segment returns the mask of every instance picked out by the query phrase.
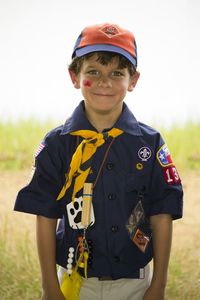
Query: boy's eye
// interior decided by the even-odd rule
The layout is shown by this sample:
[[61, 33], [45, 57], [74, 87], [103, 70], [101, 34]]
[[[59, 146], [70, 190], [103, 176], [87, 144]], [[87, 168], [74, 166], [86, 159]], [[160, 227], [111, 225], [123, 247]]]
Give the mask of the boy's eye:
[[89, 70], [87, 73], [91, 75], [99, 75], [99, 72], [97, 70], [93, 69], [94, 70]]
[[112, 76], [120, 77], [124, 75], [122, 72], [118, 71], [113, 71], [112, 74]]

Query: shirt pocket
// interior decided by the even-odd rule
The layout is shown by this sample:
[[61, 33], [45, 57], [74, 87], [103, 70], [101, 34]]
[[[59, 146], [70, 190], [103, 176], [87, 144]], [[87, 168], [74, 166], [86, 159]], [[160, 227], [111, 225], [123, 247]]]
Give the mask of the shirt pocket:
[[146, 172], [142, 174], [135, 173], [127, 174], [126, 177], [126, 192], [141, 191], [146, 191], [148, 186], [148, 173]]
[[[136, 253], [140, 253], [142, 248], [146, 249], [146, 246], [148, 249], [151, 239], [151, 230], [148, 215], [149, 192], [148, 185], [148, 179], [149, 177], [147, 173], [141, 175], [136, 174], [132, 174], [127, 176], [126, 192], [126, 198], [128, 205], [128, 209], [127, 213], [128, 217], [126, 224], [127, 234], [127, 241], [126, 248], [130, 248], [135, 249]], [[137, 232], [142, 234], [145, 238], [147, 242], [144, 247], [139, 248], [134, 241]]]

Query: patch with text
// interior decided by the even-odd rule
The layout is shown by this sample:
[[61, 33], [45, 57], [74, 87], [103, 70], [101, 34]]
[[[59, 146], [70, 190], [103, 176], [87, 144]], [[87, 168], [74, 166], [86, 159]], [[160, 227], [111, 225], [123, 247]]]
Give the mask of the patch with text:
[[165, 181], [169, 184], [180, 184], [181, 180], [177, 170], [175, 166], [173, 165], [169, 165], [171, 166], [164, 167], [163, 170]]

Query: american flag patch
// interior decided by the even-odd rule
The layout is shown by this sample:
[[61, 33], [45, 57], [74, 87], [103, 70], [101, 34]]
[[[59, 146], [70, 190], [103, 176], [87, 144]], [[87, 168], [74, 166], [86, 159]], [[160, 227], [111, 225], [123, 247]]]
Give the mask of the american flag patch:
[[44, 143], [40, 143], [40, 146], [39, 144], [38, 148], [35, 153], [34, 155], [35, 159], [45, 147]]

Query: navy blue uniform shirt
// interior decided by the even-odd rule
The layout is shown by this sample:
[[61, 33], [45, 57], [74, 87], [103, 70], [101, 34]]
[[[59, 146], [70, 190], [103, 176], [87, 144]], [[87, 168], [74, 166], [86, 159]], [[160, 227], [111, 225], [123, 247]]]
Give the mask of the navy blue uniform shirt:
[[[125, 132], [115, 139], [108, 153], [99, 178], [93, 192], [93, 203], [95, 222], [87, 232], [87, 239], [92, 245], [91, 255], [88, 270], [88, 277], [111, 276], [115, 279], [120, 278], [133, 278], [136, 271], [144, 266], [152, 259], [153, 255], [151, 236], [151, 229], [148, 221], [150, 216], [160, 214], [170, 214], [174, 220], [182, 217], [182, 199], [183, 193], [180, 178], [171, 158], [170, 153], [160, 134], [150, 127], [137, 121], [124, 102], [122, 114], [114, 126]], [[72, 115], [63, 126], [58, 127], [48, 133], [38, 149], [35, 161], [35, 171], [31, 182], [19, 191], [14, 209], [18, 211], [39, 215], [51, 218], [62, 218], [57, 233], [57, 263], [62, 266], [66, 266], [70, 246], [76, 249], [78, 242], [78, 237], [82, 235], [82, 230], [73, 229], [70, 227], [66, 209], [66, 205], [71, 202], [71, 197], [73, 186], [69, 188], [64, 198], [58, 201], [56, 199], [65, 181], [65, 175], [68, 171], [72, 156], [77, 146], [77, 137], [70, 135], [70, 132], [78, 130], [95, 130], [86, 118], [84, 111], [84, 103], [81, 102]], [[92, 164], [92, 170], [86, 182], [94, 182], [108, 146], [112, 138], [108, 138], [104, 144], [96, 150]], [[144, 214], [136, 228], [132, 225], [141, 213], [142, 210]], [[143, 236], [143, 241], [135, 239], [136, 229], [140, 236], [141, 232]], [[135, 209], [140, 202], [139, 211]], [[145, 245], [144, 239], [149, 242]], [[77, 196], [81, 196], [81, 190]]]

